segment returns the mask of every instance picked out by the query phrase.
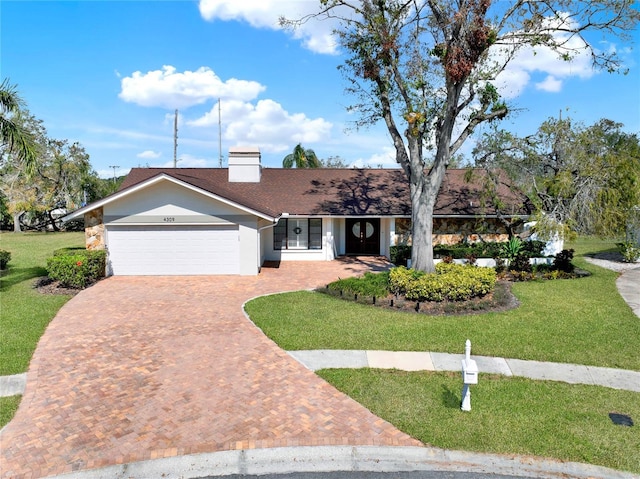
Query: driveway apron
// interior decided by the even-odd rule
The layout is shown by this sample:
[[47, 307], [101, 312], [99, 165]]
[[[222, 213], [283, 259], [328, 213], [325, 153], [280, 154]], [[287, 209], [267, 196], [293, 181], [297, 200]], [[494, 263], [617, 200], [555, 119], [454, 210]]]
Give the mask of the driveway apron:
[[2, 478], [33, 478], [150, 459], [225, 450], [318, 445], [375, 445], [412, 446], [422, 445], [333, 388], [282, 351], [244, 316], [241, 306], [247, 299], [267, 293], [316, 287], [338, 278], [385, 266], [379, 260], [355, 259], [322, 263], [285, 262], [278, 268], [264, 268], [258, 277], [112, 277], [98, 283], [70, 300], [52, 321], [38, 345], [28, 372], [26, 390], [17, 414], [0, 436]]

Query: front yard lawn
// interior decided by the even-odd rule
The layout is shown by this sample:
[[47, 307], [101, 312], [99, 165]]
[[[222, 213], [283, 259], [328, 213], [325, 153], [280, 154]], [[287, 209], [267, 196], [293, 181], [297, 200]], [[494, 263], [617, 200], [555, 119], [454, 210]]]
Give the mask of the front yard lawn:
[[[480, 374], [478, 385], [472, 387], [472, 411], [460, 412], [461, 382], [459, 373], [409, 372], [363, 369], [356, 370], [330, 369], [317, 372], [325, 380], [404, 432], [426, 444], [447, 449], [539, 456], [592, 464], [640, 473], [640, 428], [636, 425], [640, 418], [640, 394], [600, 387], [568, 384]], [[630, 415], [636, 423], [633, 427], [615, 425], [609, 417], [610, 413]]]
[[1, 428], [8, 424], [15, 414], [17, 410], [21, 400], [22, 396], [17, 394], [16, 396], [0, 397], [0, 428]]
[[46, 276], [45, 262], [57, 248], [84, 246], [84, 232], [73, 233], [0, 233], [0, 249], [11, 251], [11, 259], [7, 269], [0, 274], [1, 311], [0, 320], [0, 328], [2, 332], [0, 354], [0, 375], [10, 375], [26, 372], [36, 346], [46, 327], [62, 305], [68, 301], [71, 296], [55, 295], [43, 295], [32, 287], [37, 277]]
[[[579, 256], [573, 263], [593, 273], [588, 278], [513, 283], [513, 291], [521, 305], [509, 311], [460, 316], [430, 316], [400, 312], [349, 302], [317, 293], [304, 291], [257, 298], [245, 304], [252, 321], [285, 350], [326, 349], [355, 349], [463, 353], [465, 340], [471, 338], [474, 355], [494, 356], [530, 360], [572, 363], [626, 369], [640, 370], [640, 358], [634, 338], [640, 337], [640, 321], [620, 296], [614, 283], [618, 273], [589, 264]], [[579, 254], [616, 248], [613, 244], [585, 238], [570, 246]]]

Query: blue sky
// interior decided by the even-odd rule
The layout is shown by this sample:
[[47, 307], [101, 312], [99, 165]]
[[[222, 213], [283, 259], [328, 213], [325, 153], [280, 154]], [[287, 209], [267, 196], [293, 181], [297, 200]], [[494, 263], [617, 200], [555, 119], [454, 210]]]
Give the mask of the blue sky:
[[[173, 162], [173, 120], [176, 107], [180, 112], [178, 150], [179, 166], [216, 167], [219, 163], [218, 98], [222, 101], [222, 154], [225, 159], [229, 146], [250, 145], [260, 146], [264, 166], [277, 167], [298, 142], [314, 150], [321, 159], [337, 155], [351, 165], [394, 166], [391, 140], [382, 125], [362, 131], [349, 131], [353, 119], [344, 108], [355, 100], [344, 92], [346, 82], [337, 69], [344, 59], [334, 48], [326, 22], [309, 24], [295, 35], [276, 28], [279, 14], [295, 17], [313, 10], [319, 2], [309, 0], [56, 1], [2, 0], [0, 4], [0, 76], [17, 85], [31, 112], [43, 121], [50, 137], [80, 142], [90, 155], [93, 168], [103, 177], [111, 177], [115, 170], [119, 176], [135, 166], [171, 166]], [[562, 114], [589, 125], [603, 117], [623, 123], [627, 132], [640, 133], [640, 35], [636, 31], [634, 50], [629, 52], [630, 45], [614, 44], [630, 70], [628, 75], [597, 73], [579, 59], [568, 66], [543, 54], [520, 57], [504, 78], [503, 93], [520, 110], [501, 125], [518, 134], [531, 134], [543, 120]]]

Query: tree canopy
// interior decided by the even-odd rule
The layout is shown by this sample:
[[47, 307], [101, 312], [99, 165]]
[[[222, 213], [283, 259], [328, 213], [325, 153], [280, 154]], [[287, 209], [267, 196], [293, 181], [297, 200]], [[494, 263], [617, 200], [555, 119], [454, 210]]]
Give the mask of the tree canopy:
[[620, 124], [604, 118], [590, 126], [575, 123], [569, 118], [550, 118], [540, 126], [535, 134], [522, 138], [501, 130], [493, 130], [485, 134], [474, 150], [476, 165], [489, 170], [506, 170], [513, 181], [528, 195], [541, 214], [538, 219], [543, 233], [551, 234], [556, 230], [608, 237], [623, 237], [634, 207], [640, 205], [640, 140], [637, 135], [624, 132]]
[[58, 227], [57, 218], [67, 212], [78, 208], [87, 202], [96, 200], [112, 192], [113, 181], [101, 180], [92, 169], [87, 152], [79, 143], [70, 143], [66, 140], [58, 140], [49, 138], [42, 121], [36, 118], [24, 107], [12, 118], [18, 131], [24, 132], [32, 143], [35, 154], [28, 164], [7, 145], [3, 145], [0, 155], [0, 204], [0, 219], [4, 223], [10, 223], [5, 218], [13, 220], [14, 231], [20, 231], [22, 226], [39, 227], [50, 224], [54, 229]]
[[281, 20], [285, 24], [294, 25], [315, 18], [330, 18], [340, 22], [336, 32], [340, 44], [347, 56], [342, 69], [350, 83], [348, 89], [359, 100], [350, 108], [360, 114], [358, 123], [363, 126], [383, 120], [394, 144], [397, 162], [404, 171], [410, 184], [412, 208], [412, 266], [429, 272], [434, 269], [432, 242], [433, 208], [449, 162], [479, 125], [504, 118], [510, 112], [495, 83], [497, 77], [522, 48], [550, 49], [567, 62], [580, 52], [589, 51], [594, 67], [616, 72], [623, 68], [614, 48], [601, 50], [587, 40], [589, 32], [595, 31], [607, 36], [628, 39], [640, 16], [631, 0], [595, 0], [591, 1], [557, 0], [542, 1], [525, 0], [493, 2], [489, 0], [321, 0], [319, 13], [296, 21]]

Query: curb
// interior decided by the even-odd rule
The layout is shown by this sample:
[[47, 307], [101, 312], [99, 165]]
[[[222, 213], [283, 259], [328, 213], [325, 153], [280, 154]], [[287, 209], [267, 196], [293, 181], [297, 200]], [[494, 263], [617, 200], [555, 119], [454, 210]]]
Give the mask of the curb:
[[210, 476], [284, 474], [307, 472], [319, 473], [356, 471], [375, 472], [406, 472], [421, 471], [486, 473], [522, 477], [535, 477], [547, 479], [585, 479], [598, 477], [604, 479], [635, 479], [636, 475], [603, 467], [571, 462], [565, 462], [522, 456], [511, 456], [446, 450], [429, 447], [326, 446], [312, 447], [296, 447], [227, 451], [152, 460], [54, 476], [49, 477], [63, 479], [151, 479], [155, 478], [172, 479], [192, 479]]

